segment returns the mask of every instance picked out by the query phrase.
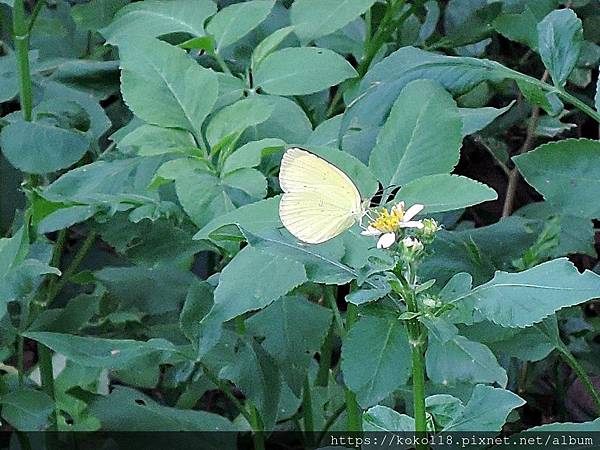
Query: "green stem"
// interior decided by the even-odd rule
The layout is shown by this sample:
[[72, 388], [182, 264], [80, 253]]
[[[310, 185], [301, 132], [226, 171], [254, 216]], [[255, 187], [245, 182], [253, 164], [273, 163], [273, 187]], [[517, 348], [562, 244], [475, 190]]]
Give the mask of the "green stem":
[[87, 236], [83, 243], [68, 267], [57, 282], [52, 287], [52, 289], [49, 288], [47, 293], [45, 305], [46, 307], [51, 304], [51, 303], [61, 291], [75, 273], [83, 260], [93, 245], [97, 236], [95, 232], [91, 231]]
[[216, 61], [223, 72], [227, 74], [232, 75], [232, 73], [225, 61], [220, 55], [220, 54], [216, 51], [212, 53], [212, 55]]
[[33, 9], [31, 15], [29, 19], [28, 27], [27, 28], [28, 34], [30, 34], [33, 27], [38, 16], [41, 11], [42, 8], [46, 5], [47, 1], [48, 0], [38, 0]]
[[596, 408], [596, 413], [600, 416], [600, 394], [583, 368], [574, 356], [564, 344], [556, 346], [560, 356], [574, 371], [588, 392], [592, 399]]
[[13, 10], [13, 33], [19, 77], [19, 85], [21, 109], [24, 120], [31, 121], [32, 117], [32, 87], [28, 49], [29, 45], [29, 36], [28, 27], [25, 17], [24, 0], [15, 0]]
[[345, 335], [345, 329], [342, 317], [338, 308], [336, 298], [336, 288], [333, 286], [324, 286], [324, 299], [325, 301], [332, 311], [334, 316], [334, 322], [338, 330], [338, 334], [342, 339]]
[[[55, 393], [52, 356], [51, 350], [39, 342], [37, 345], [38, 359], [42, 389], [54, 402], [55, 399]], [[51, 417], [51, 424], [49, 430], [52, 431], [58, 431], [58, 424], [57, 420], [58, 418], [56, 409], [53, 409]]]
[[323, 386], [328, 386], [330, 367], [331, 369], [332, 356], [334, 340], [334, 330], [333, 325], [330, 327], [320, 351], [319, 369], [317, 374], [316, 381], [316, 385]]
[[[412, 368], [413, 390], [413, 404], [415, 423], [415, 431], [420, 435], [424, 436], [427, 430], [425, 404], [425, 365], [423, 345], [420, 341], [414, 341], [412, 347]], [[423, 444], [415, 446], [417, 450], [427, 450], [428, 446]]]
[[[356, 395], [345, 385], [345, 398], [347, 414], [347, 431], [352, 432], [358, 432], [362, 431], [362, 412], [356, 399]], [[346, 330], [348, 331], [358, 319], [358, 307], [348, 302], [346, 316]]]
[[308, 374], [305, 378], [303, 389], [303, 409], [302, 407], [304, 424], [305, 440], [308, 448], [314, 448], [314, 441], [313, 437], [314, 429], [314, 425], [312, 405], [311, 389], [310, 380]]
[[255, 406], [250, 404], [249, 406], [251, 419], [250, 423], [253, 430], [253, 436], [254, 450], [265, 450], [265, 444], [263, 427], [261, 419]]
[[346, 407], [346, 403], [341, 404], [328, 419], [323, 428], [317, 440], [317, 444], [321, 444], [325, 435], [333, 425], [340, 415], [345, 411]]
[[342, 91], [340, 87], [339, 86], [333, 98], [326, 111], [325, 116], [327, 118], [331, 118], [336, 110], [339, 103], [342, 98]]
[[24, 337], [20, 335], [17, 338], [17, 365], [19, 385], [21, 387], [23, 387], [24, 383]]

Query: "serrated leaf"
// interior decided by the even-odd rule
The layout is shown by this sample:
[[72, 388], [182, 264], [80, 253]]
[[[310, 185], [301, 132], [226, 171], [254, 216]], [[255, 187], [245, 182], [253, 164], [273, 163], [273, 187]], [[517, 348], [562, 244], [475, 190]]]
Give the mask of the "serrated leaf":
[[235, 4], [226, 7], [214, 15], [207, 26], [207, 31], [214, 36], [216, 43], [216, 51], [219, 52], [224, 48], [238, 41], [264, 21], [273, 7], [275, 1], [271, 0], [253, 0]]
[[347, 79], [355, 77], [357, 74], [353, 67], [340, 55], [326, 48], [305, 47], [288, 48], [271, 53], [259, 64], [254, 74], [254, 83], [266, 93], [285, 96], [292, 95], [306, 95], [321, 91], [338, 84]]
[[578, 217], [593, 218], [600, 217], [600, 206], [597, 199], [600, 194], [600, 142], [586, 139], [566, 139], [561, 141], [545, 144], [526, 154], [514, 157], [515, 163], [528, 183], [538, 190], [544, 197], [549, 202], [555, 207], [557, 212], [573, 215]]
[[147, 0], [143, 2], [131, 3], [118, 12], [114, 21], [107, 27], [101, 30], [102, 34], [110, 44], [119, 44], [132, 37], [158, 37], [162, 35], [173, 33], [185, 33], [195, 36], [203, 36], [205, 33], [203, 25], [204, 21], [215, 13], [217, 9], [215, 3], [210, 0]]
[[164, 362], [178, 353], [176, 347], [168, 341], [161, 339], [151, 339], [147, 341], [140, 341], [124, 339], [107, 339], [48, 332], [26, 332], [24, 336], [39, 342], [53, 350], [64, 355], [71, 360], [84, 366], [114, 369], [156, 365]]
[[292, 6], [290, 13], [291, 21], [294, 26], [294, 32], [299, 37], [302, 42], [306, 43], [330, 34], [340, 29], [357, 18], [371, 7], [375, 2], [375, 0], [297, 0]]
[[426, 354], [426, 366], [429, 379], [435, 383], [443, 385], [465, 382], [474, 383], [492, 383], [497, 382], [502, 386], [506, 386], [508, 379], [506, 372], [499, 364], [491, 350], [483, 344], [468, 339], [463, 336], [456, 336], [444, 343], [434, 338], [430, 338]]
[[3, 419], [19, 431], [44, 431], [50, 424], [49, 416], [54, 410], [55, 406], [53, 400], [44, 392], [23, 388], [19, 388], [0, 397], [0, 405], [2, 405], [2, 415]]
[[[278, 300], [246, 321], [247, 330], [255, 336], [263, 337], [262, 346], [275, 360], [280, 368], [285, 380], [296, 395], [300, 396], [310, 363], [315, 353], [319, 350], [328, 330], [333, 315], [330, 310], [310, 302], [299, 296], [287, 296]], [[298, 317], [307, 317], [311, 320], [298, 321]]]
[[501, 108], [486, 107], [478, 108], [459, 108], [459, 112], [463, 122], [463, 128], [462, 132], [463, 136], [474, 134], [474, 133], [483, 129], [489, 125], [497, 118], [505, 113], [516, 103], [514, 101], [505, 107]]
[[408, 84], [395, 101], [389, 116], [377, 138], [377, 143], [370, 156], [369, 165], [384, 186], [401, 185], [426, 175], [450, 172], [457, 163], [462, 139], [462, 122], [456, 104], [450, 95], [436, 83], [426, 80], [419, 80]]
[[510, 391], [479, 384], [475, 387], [471, 396], [462, 413], [453, 419], [443, 430], [445, 432], [465, 431], [472, 432], [476, 431], [485, 432], [500, 431], [506, 420], [510, 412], [514, 409], [527, 403], [518, 396]]
[[547, 15], [537, 26], [539, 39], [538, 43], [540, 55], [544, 64], [549, 71], [555, 85], [560, 87], [564, 86], [570, 74], [573, 70], [577, 62], [581, 49], [583, 38], [583, 34], [582, 23], [573, 10], [566, 8], [567, 9], [556, 10]]
[[418, 203], [425, 205], [424, 214], [429, 214], [459, 209], [497, 199], [497, 193], [486, 185], [462, 176], [446, 174], [438, 174], [421, 177], [405, 184], [398, 192], [395, 197], [395, 201], [403, 201], [408, 205]]
[[13, 166], [27, 173], [43, 174], [66, 168], [80, 160], [90, 147], [91, 139], [83, 132], [75, 129], [61, 128], [47, 120], [32, 122], [18, 120], [2, 129], [0, 136], [0, 146], [5, 157]]
[[196, 144], [193, 137], [188, 131], [174, 128], [165, 128], [153, 125], [144, 124], [134, 130], [121, 139], [118, 144], [120, 148], [131, 146], [136, 148], [138, 153], [143, 156], [150, 156], [168, 153], [177, 153], [192, 154], [196, 152]]
[[526, 327], [542, 320], [560, 309], [582, 303], [598, 296], [600, 292], [600, 276], [587, 270], [580, 274], [576, 268], [567, 258], [560, 258], [537, 265], [531, 269], [517, 273], [497, 272], [492, 280], [474, 289], [459, 300], [475, 299], [475, 307], [489, 320], [504, 327]]
[[[379, 402], [394, 390], [407, 382], [411, 372], [411, 353], [405, 328], [401, 321], [386, 318], [366, 317], [354, 324], [345, 338], [342, 347], [342, 369], [346, 385], [356, 394], [359, 404], [364, 408]], [[365, 347], [370, 350], [365, 353]]]
[[217, 99], [218, 85], [216, 74], [211, 70], [203, 68], [186, 55], [185, 51], [159, 40], [135, 38], [124, 41], [119, 48], [122, 72], [121, 89], [125, 102], [136, 115], [148, 123], [165, 127], [182, 128], [199, 134], [204, 119], [211, 111]]

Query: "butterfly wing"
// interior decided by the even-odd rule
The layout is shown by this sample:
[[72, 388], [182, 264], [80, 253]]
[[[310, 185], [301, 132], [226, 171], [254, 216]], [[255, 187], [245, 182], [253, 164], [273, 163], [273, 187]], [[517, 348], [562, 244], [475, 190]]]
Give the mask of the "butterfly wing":
[[336, 236], [351, 226], [362, 210], [360, 195], [357, 188], [347, 175], [339, 169], [323, 159], [304, 150], [297, 148], [290, 148], [283, 156], [279, 178], [281, 187], [284, 192], [280, 205], [280, 216], [283, 224], [291, 233], [304, 242], [313, 243], [320, 243], [328, 240]]

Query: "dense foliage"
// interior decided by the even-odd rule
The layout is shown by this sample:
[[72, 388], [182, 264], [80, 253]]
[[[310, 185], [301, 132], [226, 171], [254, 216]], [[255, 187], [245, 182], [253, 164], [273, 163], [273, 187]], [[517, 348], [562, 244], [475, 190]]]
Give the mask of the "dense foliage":
[[[600, 2], [596, 0], [427, 0], [218, 0], [92, 0], [88, 2], [0, 0], [3, 52], [0, 58], [1, 179], [0, 300], [0, 416], [3, 430], [217, 430], [238, 432], [217, 436], [213, 448], [241, 447], [263, 448], [271, 430], [307, 431], [295, 446], [318, 449], [320, 434], [329, 430], [404, 430], [517, 432], [542, 425], [564, 430], [600, 430], [600, 357], [599, 274], [595, 222], [600, 216], [600, 96], [597, 85], [600, 50]], [[277, 176], [283, 151], [292, 145], [307, 148], [344, 170], [375, 207], [385, 187], [389, 203], [424, 204], [423, 214], [443, 225], [418, 258], [375, 248], [375, 239], [360, 234], [359, 225], [321, 245], [302, 244], [282, 227], [278, 213], [280, 193]], [[397, 287], [388, 273], [396, 273], [407, 284]]]

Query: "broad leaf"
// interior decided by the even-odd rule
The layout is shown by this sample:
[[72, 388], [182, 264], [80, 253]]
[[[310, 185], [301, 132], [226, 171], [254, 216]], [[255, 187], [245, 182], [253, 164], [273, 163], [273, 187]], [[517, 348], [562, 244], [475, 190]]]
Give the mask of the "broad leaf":
[[137, 116], [151, 124], [167, 127], [182, 128], [199, 134], [202, 123], [211, 110], [217, 98], [218, 86], [217, 78], [214, 72], [203, 68], [188, 57], [185, 51], [155, 39], [128, 39], [119, 46], [122, 70], [121, 89], [125, 102]]
[[495, 356], [487, 346], [478, 342], [472, 341], [462, 336], [455, 336], [454, 338], [444, 343], [434, 338], [430, 338], [426, 354], [426, 366], [429, 379], [435, 383], [443, 385], [454, 384], [461, 382], [478, 383], [492, 383], [497, 382], [502, 386], [506, 386], [508, 379], [506, 372], [498, 363]]
[[405, 202], [408, 206], [417, 203], [425, 205], [424, 214], [429, 214], [459, 209], [496, 199], [497, 195], [494, 190], [483, 184], [465, 177], [446, 174], [438, 174], [421, 177], [402, 186], [396, 195], [395, 200]]
[[[402, 321], [375, 317], [365, 317], [360, 320], [352, 327], [344, 340], [342, 348], [342, 369], [345, 382], [350, 389], [356, 393], [358, 401], [363, 408], [376, 404], [396, 389], [408, 381], [411, 371], [411, 353], [405, 328]], [[366, 347], [369, 351], [365, 352]]]
[[273, 0], [253, 0], [249, 1], [230, 5], [217, 13], [210, 21], [207, 27], [207, 31], [214, 36], [216, 44], [215, 48], [218, 53], [224, 48], [236, 42], [258, 26], [266, 18], [273, 7]]
[[559, 258], [539, 265], [531, 269], [518, 273], [496, 272], [494, 278], [487, 283], [477, 287], [463, 297], [456, 300], [475, 299], [475, 307], [489, 320], [504, 327], [526, 327], [540, 321], [562, 308], [579, 304], [596, 297], [600, 291], [600, 276], [586, 270], [584, 273], [579, 273], [576, 267], [565, 258]]
[[338, 84], [347, 79], [355, 77], [357, 73], [349, 63], [341, 56], [327, 48], [305, 47], [289, 48], [273, 52], [262, 60], [254, 74], [254, 84], [265, 92], [277, 95], [304, 95], [318, 92]]
[[481, 385], [477, 385], [474, 389], [472, 395], [461, 414], [453, 419], [443, 430], [444, 432], [466, 431], [471, 432], [478, 431], [485, 432], [500, 431], [506, 420], [510, 412], [514, 409], [525, 404], [525, 401], [515, 394], [507, 390]]
[[[249, 333], [266, 338], [262, 343], [263, 348], [275, 359], [282, 371], [284, 378], [295, 394], [299, 396], [310, 364], [315, 354], [319, 349], [328, 331], [332, 316], [331, 311], [316, 304], [310, 302], [299, 296], [291, 296], [282, 298], [256, 314], [245, 322]], [[298, 317], [307, 317], [311, 320], [298, 321]]]
[[363, 430], [366, 432], [414, 432], [415, 428], [414, 419], [411, 417], [404, 414], [401, 414], [388, 407], [380, 405], [377, 405], [364, 412], [362, 418]]
[[600, 142], [591, 140], [579, 139], [568, 139], [557, 142], [542, 145], [531, 152], [514, 157], [515, 163], [528, 183], [535, 187], [559, 212], [579, 217], [592, 218], [600, 218], [600, 206], [597, 200], [600, 193]]
[[23, 388], [18, 389], [0, 396], [0, 405], [2, 405], [2, 418], [16, 429], [20, 431], [45, 431], [50, 424], [49, 416], [54, 410], [55, 406], [53, 400], [44, 392]]
[[48, 120], [40, 120], [33, 122], [27, 122], [23, 120], [18, 120], [2, 129], [0, 136], [0, 146], [5, 157], [13, 166], [25, 172], [39, 174], [53, 172], [70, 166], [81, 159], [90, 147], [91, 139], [83, 132], [73, 128], [63, 128]]
[[294, 32], [299, 37], [302, 42], [306, 43], [332, 33], [340, 29], [357, 18], [371, 7], [375, 2], [375, 0], [298, 0], [293, 3], [290, 13], [291, 21], [294, 26]]
[[425, 175], [450, 172], [457, 163], [462, 139], [462, 123], [456, 104], [450, 95], [438, 85], [428, 80], [420, 80], [408, 84], [395, 101], [389, 116], [377, 138], [377, 143], [371, 154], [369, 165], [384, 186], [401, 185]]
[[196, 37], [205, 35], [203, 24], [205, 20], [216, 12], [216, 4], [210, 0], [151, 0], [149, 1], [131, 3], [119, 11], [115, 19], [108, 27], [104, 28], [101, 32], [108, 42], [121, 44], [129, 39], [141, 36], [148, 37], [158, 37], [162, 35], [173, 33], [186, 33]]
[[60, 353], [78, 364], [85, 366], [112, 369], [138, 367], [145, 367], [163, 363], [173, 356], [177, 355], [177, 351], [174, 345], [163, 339], [152, 339], [148, 341], [140, 341], [121, 339], [108, 339], [70, 335], [66, 334], [46, 332], [29, 332], [24, 334], [25, 337], [38, 341], [56, 352]]
[[568, 9], [556, 10], [547, 15], [537, 26], [539, 38], [538, 44], [540, 55], [556, 86], [564, 86], [570, 74], [573, 70], [577, 62], [581, 48], [583, 37], [582, 23], [573, 10]]

